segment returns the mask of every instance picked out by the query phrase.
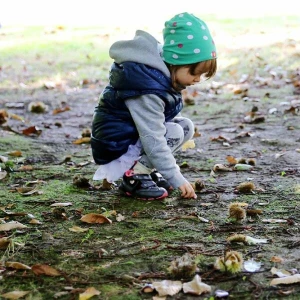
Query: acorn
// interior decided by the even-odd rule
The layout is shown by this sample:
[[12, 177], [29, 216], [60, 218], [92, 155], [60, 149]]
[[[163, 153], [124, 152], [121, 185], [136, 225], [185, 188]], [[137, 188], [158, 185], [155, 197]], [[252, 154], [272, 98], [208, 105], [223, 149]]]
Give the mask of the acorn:
[[204, 182], [199, 179], [197, 179], [194, 184], [195, 190], [196, 191], [200, 191], [204, 189], [205, 187], [205, 186]]
[[250, 158], [247, 160], [247, 164], [254, 166], [256, 165], [256, 160], [254, 158]]

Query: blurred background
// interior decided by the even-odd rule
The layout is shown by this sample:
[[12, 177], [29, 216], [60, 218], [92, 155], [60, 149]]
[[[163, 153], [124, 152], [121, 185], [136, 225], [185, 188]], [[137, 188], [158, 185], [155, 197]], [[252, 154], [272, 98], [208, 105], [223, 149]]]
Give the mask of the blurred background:
[[163, 1], [153, 0], [149, 1], [121, 0], [102, 1], [98, 0], [54, 0], [50, 1], [32, 0], [10, 0], [8, 1], [1, 1], [0, 8], [0, 22], [3, 26], [12, 25], [102, 25], [123, 26], [146, 27], [157, 26], [162, 27], [163, 22], [171, 17], [175, 14], [185, 11], [199, 15], [205, 15], [210, 14], [221, 17], [239, 18], [250, 17], [260, 17], [274, 15], [296, 15], [295, 0], [275, 1], [267, 1], [255, 0], [249, 1], [227, 0], [200, 1], [196, 0], [182, 1], [184, 0]]

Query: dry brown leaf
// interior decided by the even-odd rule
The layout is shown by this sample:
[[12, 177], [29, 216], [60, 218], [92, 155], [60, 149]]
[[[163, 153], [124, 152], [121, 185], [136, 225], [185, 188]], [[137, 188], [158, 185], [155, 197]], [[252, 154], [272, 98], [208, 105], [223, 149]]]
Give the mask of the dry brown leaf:
[[13, 292], [9, 292], [1, 295], [1, 297], [5, 298], [6, 299], [11, 299], [15, 300], [23, 297], [29, 293], [31, 292], [29, 291], [11, 291]]
[[22, 156], [22, 152], [18, 150], [14, 150], [16, 151], [12, 151], [7, 154], [14, 157], [21, 157]]
[[28, 222], [31, 224], [42, 224], [42, 222], [38, 220], [33, 218], [34, 219], [32, 219]]
[[284, 259], [278, 256], [272, 256], [270, 259], [271, 262], [279, 263], [283, 263]]
[[20, 223], [16, 221], [13, 221], [8, 223], [2, 224], [0, 224], [0, 231], [7, 231], [15, 229], [20, 229], [27, 228], [27, 226]]
[[101, 214], [92, 213], [88, 213], [90, 214], [83, 215], [80, 220], [87, 223], [98, 223], [102, 224], [103, 223], [107, 223], [111, 224], [112, 222], [111, 220]]
[[29, 165], [25, 165], [21, 166], [19, 169], [18, 167], [18, 171], [32, 171], [33, 170], [33, 166]]
[[31, 269], [35, 275], [42, 275], [55, 276], [59, 276], [61, 275], [59, 271], [50, 266], [41, 264], [35, 264], [37, 265], [33, 265]]
[[73, 140], [73, 144], [77, 144], [90, 143], [91, 139], [90, 137], [83, 137], [78, 139], [74, 141]]
[[10, 239], [6, 237], [2, 237], [1, 239], [0, 237], [0, 249], [6, 249], [10, 243]]
[[42, 132], [43, 131], [38, 128], [39, 127], [34, 126], [32, 126], [27, 128], [23, 130], [22, 129], [22, 133], [27, 136], [34, 135], [35, 135], [39, 136]]
[[17, 262], [11, 262], [7, 261], [5, 264], [6, 267], [16, 269], [26, 270], [30, 270], [31, 268], [31, 267], [21, 263]]
[[223, 136], [219, 135], [218, 137], [211, 137], [210, 140], [213, 141], [218, 141], [225, 142], [223, 141], [230, 142], [230, 139], [227, 138]]
[[27, 196], [35, 194], [40, 194], [40, 193], [37, 189], [36, 187], [19, 187], [21, 188], [16, 188], [17, 192], [22, 195], [25, 196]]
[[222, 172], [230, 171], [228, 172], [232, 171], [232, 168], [222, 164], [215, 164], [213, 168], [213, 171], [224, 171]]
[[238, 159], [230, 155], [228, 155], [227, 154], [226, 159], [230, 165], [231, 164], [234, 165], [238, 163]]
[[63, 112], [68, 111], [71, 109], [69, 108], [71, 107], [67, 106], [63, 108], [60, 108], [53, 110], [53, 115], [58, 114]]

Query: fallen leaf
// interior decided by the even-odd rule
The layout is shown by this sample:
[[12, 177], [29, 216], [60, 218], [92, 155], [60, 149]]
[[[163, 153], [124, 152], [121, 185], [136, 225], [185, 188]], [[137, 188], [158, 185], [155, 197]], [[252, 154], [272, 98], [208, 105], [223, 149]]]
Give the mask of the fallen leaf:
[[232, 171], [232, 168], [222, 164], [215, 164], [213, 168], [213, 170], [214, 172], [219, 171]]
[[104, 216], [100, 214], [92, 213], [88, 213], [90, 214], [83, 215], [80, 220], [87, 223], [98, 223], [102, 224], [103, 223], [107, 223], [111, 224], [112, 222], [111, 220]]
[[272, 256], [270, 259], [271, 262], [279, 263], [283, 263], [284, 259], [278, 256]]
[[23, 196], [27, 196], [35, 194], [41, 194], [41, 192], [36, 189], [38, 188], [34, 187], [19, 187], [21, 188], [16, 188], [17, 192]]
[[72, 203], [70, 202], [66, 202], [62, 203], [54, 203], [49, 206], [51, 207], [61, 207], [72, 206]]
[[285, 223], [288, 221], [281, 219], [262, 219], [261, 221], [265, 223]]
[[22, 133], [27, 136], [34, 135], [35, 135], [39, 136], [42, 132], [43, 131], [38, 128], [39, 127], [34, 126], [32, 126], [27, 128], [23, 130], [22, 129]]
[[83, 137], [78, 139], [74, 141], [73, 140], [73, 144], [79, 144], [90, 143], [91, 139], [90, 137]]
[[291, 284], [300, 282], [300, 274], [295, 274], [295, 275], [283, 277], [281, 278], [276, 278], [271, 280], [270, 284], [271, 286], [281, 284]]
[[291, 276], [292, 274], [290, 272], [283, 269], [278, 269], [274, 267], [272, 267], [271, 270], [272, 275], [276, 275], [276, 276], [281, 278], [284, 277]]
[[14, 150], [16, 151], [12, 151], [7, 154], [14, 157], [21, 157], [22, 156], [22, 152], [18, 150]]
[[63, 108], [60, 108], [53, 110], [53, 115], [55, 115], [63, 112], [68, 111], [71, 109], [69, 108], [71, 107], [67, 106]]
[[85, 300], [89, 299], [94, 296], [96, 295], [100, 295], [100, 291], [97, 290], [93, 287], [89, 287], [84, 293], [80, 294], [79, 295], [79, 300]]
[[183, 282], [179, 281], [164, 280], [159, 282], [154, 282], [152, 283], [154, 287], [159, 294], [160, 297], [169, 295], [172, 296], [178, 293], [182, 288], [182, 283]]
[[27, 228], [27, 226], [20, 223], [16, 221], [13, 221], [8, 223], [2, 224], [0, 224], [0, 231], [7, 231], [15, 229], [20, 229]]
[[211, 291], [211, 286], [208, 285], [202, 282], [201, 281], [201, 277], [197, 274], [192, 281], [184, 283], [183, 284], [183, 292], [195, 295], [200, 295], [204, 293], [210, 293]]
[[19, 169], [18, 167], [18, 171], [26, 171], [24, 172], [28, 171], [32, 171], [33, 170], [33, 166], [29, 165], [25, 165], [21, 166]]
[[35, 264], [37, 265], [33, 265], [31, 269], [35, 275], [42, 275], [55, 276], [59, 276], [61, 275], [59, 271], [48, 265], [40, 264]]
[[30, 270], [31, 268], [31, 267], [21, 263], [17, 262], [11, 262], [7, 261], [5, 264], [6, 267], [10, 268], [19, 269], [26, 270]]
[[123, 215], [119, 214], [118, 214], [116, 218], [117, 221], [120, 222], [126, 219], [125, 218]]
[[190, 140], [188, 141], [182, 145], [182, 151], [186, 151], [187, 149], [191, 149], [195, 148], [195, 144], [194, 140]]
[[10, 239], [6, 237], [2, 237], [1, 239], [0, 237], [0, 249], [6, 249], [10, 243]]
[[69, 227], [69, 231], [74, 232], [85, 232], [89, 230], [88, 228], [82, 228], [78, 226], [74, 226], [70, 228]]
[[7, 175], [7, 172], [5, 171], [1, 171], [0, 169], [0, 180], [4, 179]]
[[12, 300], [18, 299], [23, 297], [29, 293], [31, 292], [29, 291], [12, 291], [14, 292], [9, 292], [1, 295], [1, 297], [8, 299], [14, 299]]

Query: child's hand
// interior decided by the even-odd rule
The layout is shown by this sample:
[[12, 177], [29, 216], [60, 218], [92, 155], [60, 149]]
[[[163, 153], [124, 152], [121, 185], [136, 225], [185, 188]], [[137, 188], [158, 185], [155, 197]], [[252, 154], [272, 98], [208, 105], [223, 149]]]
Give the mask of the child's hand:
[[179, 189], [180, 189], [182, 193], [181, 196], [184, 198], [192, 198], [196, 199], [197, 197], [197, 195], [196, 195], [194, 190], [191, 184], [187, 182], [187, 183], [184, 184], [179, 187]]

